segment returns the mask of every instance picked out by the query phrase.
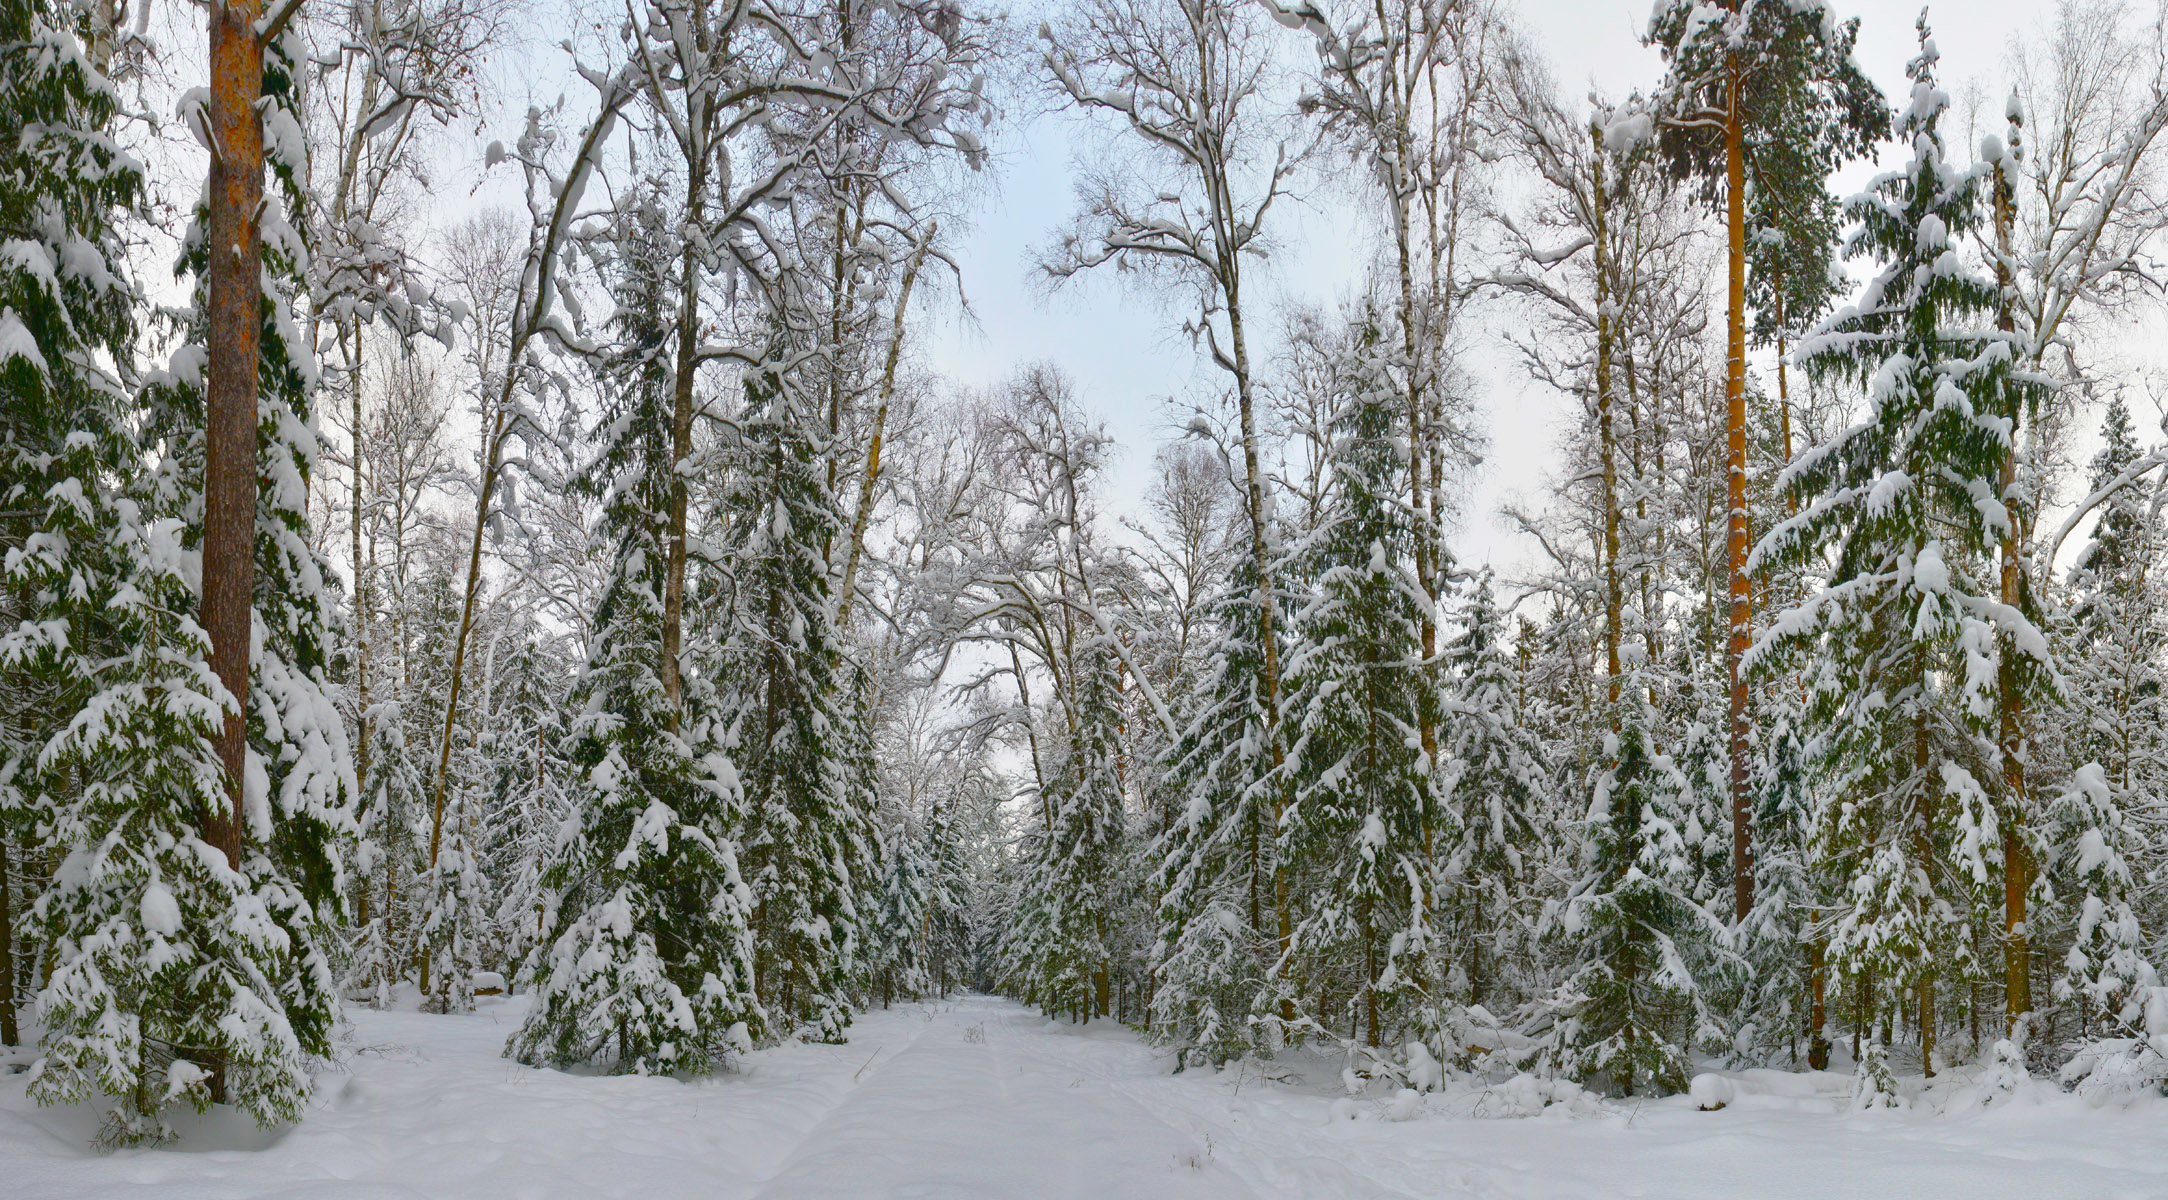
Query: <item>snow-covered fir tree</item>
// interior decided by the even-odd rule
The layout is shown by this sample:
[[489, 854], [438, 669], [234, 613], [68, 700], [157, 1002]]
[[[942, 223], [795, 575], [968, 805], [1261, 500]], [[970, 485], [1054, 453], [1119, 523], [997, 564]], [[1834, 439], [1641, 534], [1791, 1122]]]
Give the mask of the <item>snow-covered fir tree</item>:
[[1798, 355], [1812, 372], [1864, 385], [1870, 409], [1861, 419], [1787, 468], [1782, 480], [1802, 506], [1757, 547], [1756, 562], [1805, 565], [1832, 554], [1825, 584], [1778, 617], [1757, 655], [1802, 664], [1818, 752], [1812, 854], [1836, 892], [1825, 919], [1830, 967], [1879, 1008], [1911, 1005], [1929, 1059], [1934, 1051], [1936, 983], [1969, 979], [1979, 970], [1966, 921], [2003, 868], [1994, 761], [1984, 748], [2002, 642], [2015, 646], [2025, 687], [2036, 699], [2052, 695], [2053, 666], [2033, 613], [2001, 604], [1990, 571], [1991, 553], [2014, 517], [1997, 482], [2010, 447], [2010, 410], [2035, 403], [2039, 388], [2020, 370], [2018, 338], [1993, 328], [1996, 283], [1964, 260], [1960, 241], [1983, 220], [1985, 175], [1949, 161], [1940, 131], [1949, 98], [1935, 81], [1936, 50], [1923, 25], [1910, 100], [1900, 115], [1899, 141], [1910, 157], [1847, 208], [1857, 227], [1847, 247], [1881, 265], [1862, 295], [1801, 344]]
[[[523, 1062], [604, 1065], [623, 1072], [705, 1072], [764, 1028], [765, 1016], [754, 989], [753, 896], [739, 864], [747, 801], [711, 676], [688, 673], [676, 706], [665, 696], [660, 673], [667, 521], [678, 467], [671, 449], [669, 361], [661, 355], [669, 300], [664, 209], [639, 194], [618, 211], [613, 248], [617, 348], [604, 367], [609, 402], [594, 438], [599, 453], [576, 484], [602, 504], [601, 534], [612, 544], [613, 573], [597, 613], [595, 645], [573, 694], [571, 811], [558, 830], [543, 879], [545, 932], [526, 962], [536, 998], [507, 1050]], [[715, 621], [689, 622], [688, 660], [712, 662]], [[713, 602], [704, 570], [692, 576], [690, 613], [705, 613]]]
[[823, 471], [815, 413], [804, 390], [778, 370], [763, 369], [745, 379], [743, 407], [721, 457], [727, 483], [717, 505], [722, 541], [732, 563], [724, 630], [713, 656], [716, 735], [737, 764], [744, 805], [743, 867], [752, 898], [759, 997], [775, 1020], [819, 1040], [843, 1040], [849, 1021], [848, 989], [862, 937], [861, 903], [875, 880], [876, 829], [860, 765], [847, 761], [856, 714], [843, 686], [845, 667], [830, 623], [832, 608], [824, 549], [838, 534], [841, 521]]
[[1549, 813], [1554, 783], [1546, 768], [1547, 755], [1516, 709], [1516, 673], [1509, 656], [1504, 617], [1496, 602], [1492, 574], [1487, 568], [1468, 582], [1455, 612], [1461, 631], [1442, 647], [1447, 679], [1444, 728], [1445, 824], [1439, 855], [1443, 881], [1441, 911], [1450, 921], [1452, 992], [1479, 1006], [1516, 994], [1504, 979], [1529, 952], [1529, 902], [1543, 847], [1536, 829]]
[[1440, 697], [1422, 659], [1420, 628], [1430, 600], [1410, 570], [1417, 528], [1402, 499], [1407, 435], [1402, 406], [1382, 365], [1384, 332], [1374, 310], [1356, 318], [1331, 422], [1330, 498], [1321, 524], [1298, 556], [1299, 568], [1312, 582], [1293, 623], [1297, 646], [1288, 656], [1289, 769], [1298, 780], [1279, 831], [1285, 868], [1304, 893], [1281, 974], [1322, 1029], [1347, 1028], [1373, 1049], [1386, 1043], [1408, 1014], [1436, 996], [1437, 876], [1432, 863], [1445, 825], [1435, 766], [1427, 760], [1417, 730], [1435, 715]]
[[1214, 637], [1191, 696], [1185, 699], [1188, 727], [1170, 744], [1162, 770], [1173, 816], [1164, 832], [1158, 909], [1160, 934], [1153, 961], [1159, 981], [1152, 1003], [1152, 1025], [1159, 1035], [1184, 1046], [1184, 1056], [1213, 1064], [1241, 1057], [1259, 1044], [1253, 1020], [1272, 1009], [1268, 974], [1284, 950], [1288, 898], [1279, 874], [1277, 775], [1269, 759], [1267, 717], [1258, 694], [1257, 588], [1249, 562], [1237, 558], [1224, 589], [1207, 605]]

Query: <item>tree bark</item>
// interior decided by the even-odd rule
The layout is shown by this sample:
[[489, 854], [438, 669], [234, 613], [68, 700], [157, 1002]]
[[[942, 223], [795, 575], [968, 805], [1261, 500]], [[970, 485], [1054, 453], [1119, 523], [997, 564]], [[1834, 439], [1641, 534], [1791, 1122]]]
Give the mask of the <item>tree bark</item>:
[[1614, 431], [1613, 326], [1610, 310], [1611, 285], [1601, 130], [1590, 127], [1593, 144], [1591, 206], [1596, 297], [1596, 379], [1603, 518], [1604, 602], [1604, 636], [1607, 668], [1606, 681], [1609, 718], [1614, 733], [1618, 726], [1616, 707], [1621, 696], [1622, 588], [1618, 567], [1620, 548], [1620, 514], [1617, 489], [1616, 442]]
[[207, 200], [208, 211], [206, 445], [202, 558], [203, 623], [210, 640], [210, 665], [230, 699], [215, 746], [226, 776], [230, 808], [205, 834], [224, 851], [230, 867], [239, 869], [245, 824], [244, 791], [247, 704], [253, 598], [253, 533], [256, 513], [257, 393], [262, 319], [260, 213], [263, 192], [264, 140], [257, 104], [261, 92], [263, 50], [257, 34], [261, 0], [221, 0], [209, 15], [212, 88], [208, 115], [213, 145]]
[[15, 992], [15, 969], [13, 947], [12, 893], [7, 840], [0, 836], [0, 1045], [14, 1046], [20, 1043]]
[[857, 577], [880, 471], [886, 421], [890, 411], [904, 334], [907, 306], [918, 275], [939, 225], [934, 222], [925, 230], [906, 265], [900, 284], [865, 466], [860, 483], [838, 603], [837, 630], [846, 630], [855, 595]]
[[[700, 256], [696, 245], [689, 238], [681, 256], [681, 292], [677, 323], [672, 402], [670, 488], [667, 537], [667, 554], [660, 670], [670, 732], [678, 732], [683, 710], [682, 662], [684, 601], [688, 560], [687, 517], [689, 490], [686, 474], [692, 449], [694, 384], [698, 366]], [[696, 231], [703, 228], [706, 162], [703, 154], [692, 158], [687, 186], [686, 228]]]
[[[2014, 1038], [2031, 1007], [2030, 953], [2026, 914], [2032, 863], [2025, 827], [2028, 814], [2023, 702], [2018, 677], [2016, 640], [2006, 635], [2001, 638], [1998, 678], [1998, 750], [2002, 761], [2006, 799], [2002, 828], [2004, 860], [2004, 954], [2007, 1030]], [[2013, 392], [2009, 411], [2010, 441], [1998, 475], [1998, 488], [2008, 512], [2006, 531], [2000, 546], [2000, 601], [2014, 610], [2022, 607], [2024, 575], [2020, 544], [2019, 506], [2015, 503], [2017, 440], [2021, 411]], [[1998, 329], [2007, 334], [2015, 331], [2010, 263], [2014, 202], [2009, 181], [1998, 166], [1993, 193], [1995, 234], [1997, 243]]]
[[[257, 103], [261, 96], [263, 49], [259, 36], [260, 0], [214, 0], [209, 15], [211, 90], [208, 117], [212, 149], [206, 199], [207, 285], [205, 459], [202, 559], [202, 622], [210, 644], [209, 665], [226, 695], [222, 723], [213, 740], [228, 792], [225, 811], [207, 815], [204, 839], [222, 850], [230, 869], [240, 870], [245, 832], [246, 711], [249, 693], [254, 579], [253, 542], [257, 502], [258, 380], [262, 318], [260, 210], [263, 196], [264, 138]], [[214, 1102], [226, 1098], [222, 1058], [209, 1047], [191, 1047], [210, 1070], [209, 1091]]]
[[1726, 395], [1728, 485], [1727, 550], [1729, 565], [1729, 632], [1727, 659], [1730, 687], [1729, 720], [1730, 783], [1735, 919], [1744, 922], [1753, 904], [1751, 829], [1748, 789], [1748, 690], [1743, 661], [1751, 640], [1751, 605], [1746, 567], [1748, 545], [1746, 486], [1745, 335], [1745, 276], [1746, 272], [1743, 141], [1739, 67], [1735, 62], [1728, 78], [1725, 130], [1728, 245]]

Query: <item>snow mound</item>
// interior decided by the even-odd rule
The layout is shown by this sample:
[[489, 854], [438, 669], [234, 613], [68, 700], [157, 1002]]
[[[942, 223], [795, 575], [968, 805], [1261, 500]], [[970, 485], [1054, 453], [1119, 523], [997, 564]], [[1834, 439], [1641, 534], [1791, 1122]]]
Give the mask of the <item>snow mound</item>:
[[1689, 1089], [1689, 1095], [1699, 1109], [1706, 1111], [1720, 1110], [1732, 1104], [1737, 1099], [1737, 1087], [1733, 1080], [1722, 1075], [1711, 1073], [1701, 1073], [1692, 1079]]

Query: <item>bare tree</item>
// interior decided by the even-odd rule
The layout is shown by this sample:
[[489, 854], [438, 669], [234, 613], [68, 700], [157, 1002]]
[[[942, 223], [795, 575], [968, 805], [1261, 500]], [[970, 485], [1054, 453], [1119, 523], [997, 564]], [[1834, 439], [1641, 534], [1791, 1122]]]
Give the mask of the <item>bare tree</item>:
[[[1057, 283], [1109, 264], [1140, 271], [1194, 300], [1186, 328], [1228, 378], [1238, 413], [1250, 551], [1258, 585], [1259, 694], [1271, 763], [1277, 768], [1286, 753], [1266, 489], [1257, 416], [1258, 388], [1247, 337], [1244, 280], [1248, 263], [1262, 254], [1265, 219], [1284, 192], [1297, 157], [1271, 135], [1264, 91], [1270, 54], [1251, 8], [1234, 0], [1091, 0], [1058, 27], [1043, 26], [1044, 64], [1060, 94], [1081, 111], [1109, 116], [1125, 134], [1130, 155], [1118, 166], [1086, 172], [1076, 223], [1042, 259], [1042, 269]], [[1275, 902], [1282, 948], [1292, 933], [1286, 910], [1284, 878], [1275, 877]]]

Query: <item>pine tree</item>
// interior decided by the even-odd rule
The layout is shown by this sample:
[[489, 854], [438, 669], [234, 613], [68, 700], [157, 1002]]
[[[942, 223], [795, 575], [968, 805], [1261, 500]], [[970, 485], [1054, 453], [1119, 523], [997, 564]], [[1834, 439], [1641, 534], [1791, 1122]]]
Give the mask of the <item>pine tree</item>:
[[[114, 381], [77, 373], [68, 388], [101, 387], [107, 399], [75, 391], [88, 436], [68, 440], [76, 461], [124, 487], [47, 491], [49, 511], [88, 520], [99, 492], [112, 517], [78, 529], [81, 548], [105, 540], [121, 569], [78, 573], [57, 556], [26, 561], [107, 611], [113, 642], [88, 628], [69, 654], [107, 645], [120, 653], [78, 665], [96, 688], [42, 756], [55, 804], [52, 842], [66, 854], [35, 914], [57, 954], [42, 997], [47, 1049], [32, 1086], [44, 1102], [73, 1102], [99, 1090], [120, 1097], [106, 1136], [125, 1141], [164, 1134], [163, 1111], [176, 1101], [230, 1100], [266, 1124], [298, 1118], [311, 1089], [307, 1060], [328, 1054], [337, 1009], [328, 926], [344, 912], [342, 846], [352, 835], [352, 767], [325, 670], [334, 612], [327, 571], [308, 537], [307, 490], [316, 447], [308, 409], [315, 368], [291, 318], [309, 253], [290, 220], [300, 212], [296, 139], [274, 138], [270, 162], [279, 185], [267, 200], [252, 540], [256, 653], [249, 662], [239, 829], [229, 828], [229, 778], [213, 746], [224, 725], [203, 665], [207, 654], [191, 572], [203, 519], [205, 235], [200, 219], [185, 240], [181, 266], [199, 285], [170, 368], [151, 375], [138, 403], [146, 441], [113, 460], [93, 409], [114, 404]], [[87, 346], [128, 329], [111, 227], [97, 209], [133, 195], [135, 171], [97, 131], [114, 101], [74, 44], [74, 31], [49, 17], [32, 17], [33, 70], [22, 78], [48, 80], [49, 141], [30, 157], [66, 167], [78, 182], [51, 191], [72, 256], [89, 246], [97, 268], [69, 272], [97, 304], [45, 360], [43, 373], [83, 370]], [[293, 122], [295, 45], [291, 36], [271, 40], [264, 55], [262, 119], [281, 131]], [[144, 471], [144, 449], [162, 439], [167, 452]]]
[[2063, 878], [2078, 904], [2073, 941], [2053, 990], [2058, 1002], [2080, 1001], [2087, 1031], [2120, 1038], [2143, 1030], [2144, 990], [2159, 986], [2132, 903], [2137, 886], [2130, 865], [2140, 846], [2140, 833], [2126, 817], [2123, 803], [2098, 765], [2089, 763], [2076, 770], [2070, 790], [2051, 806], [2047, 815], [2051, 841], [2062, 852], [2048, 864], [2051, 877]]
[[617, 298], [616, 347], [603, 366], [608, 402], [595, 437], [600, 452], [575, 485], [602, 504], [602, 532], [614, 552], [612, 575], [596, 614], [595, 647], [575, 689], [569, 728], [574, 799], [543, 876], [545, 934], [525, 964], [536, 998], [506, 1053], [531, 1064], [602, 1064], [624, 1072], [706, 1072], [725, 1052], [747, 1049], [764, 1022], [755, 987], [751, 928], [753, 896], [738, 866], [746, 791], [718, 718], [719, 700], [709, 682], [695, 675], [675, 708], [666, 699], [661, 673], [666, 518], [677, 468], [670, 441], [668, 373], [660, 354], [670, 300], [663, 209], [638, 193], [617, 214], [609, 266]]
[[1830, 967], [1856, 984], [1871, 979], [1884, 1001], [1913, 1000], [1931, 1072], [1936, 981], [1977, 971], [1963, 923], [2002, 862], [1995, 803], [1982, 780], [1995, 778], [1983, 754], [2003, 634], [2026, 656], [2017, 667], [2031, 697], [2052, 695], [2053, 668], [2033, 614], [2000, 604], [1987, 561], [2011, 519], [1996, 482], [2010, 448], [2009, 395], [2036, 404], [2039, 389], [2018, 371], [2015, 336], [1992, 328], [1996, 284], [1964, 263], [1956, 247], [1980, 222], [1984, 177], [1947, 161], [1938, 127], [1949, 98], [1934, 82], [1935, 49], [1923, 23], [1899, 138], [1912, 157], [1849, 206], [1852, 253], [1875, 255], [1883, 267], [1858, 301], [1800, 344], [1799, 356], [1816, 375], [1854, 379], [1866, 387], [1870, 414], [1797, 461], [1784, 476], [1802, 511], [1769, 533], [1755, 560], [1804, 568], [1835, 552], [1825, 585], [1779, 616], [1765, 643], [1805, 660], [1820, 779], [1811, 852], [1838, 892], [1828, 926]]
[[1661, 48], [1670, 71], [1658, 101], [1661, 149], [1676, 175], [1702, 179], [1705, 199], [1724, 202], [1728, 238], [1727, 363], [1728, 564], [1729, 784], [1735, 919], [1744, 923], [1752, 906], [1748, 681], [1744, 660], [1751, 640], [1747, 481], [1746, 312], [1750, 300], [1766, 311], [1766, 329], [1813, 317], [1830, 296], [1832, 209], [1825, 180], [1841, 162], [1867, 154], [1889, 126], [1882, 98], [1851, 58], [1859, 21], [1838, 22], [1822, 0], [1791, 2], [1660, 0], [1651, 15], [1645, 40]]
[[491, 815], [486, 831], [485, 863], [497, 876], [492, 890], [497, 899], [490, 959], [508, 978], [545, 932], [540, 925], [546, 902], [542, 879], [551, 836], [567, 816], [564, 714], [568, 699], [563, 682], [571, 674], [561, 648], [535, 631], [514, 657], [495, 746]]

